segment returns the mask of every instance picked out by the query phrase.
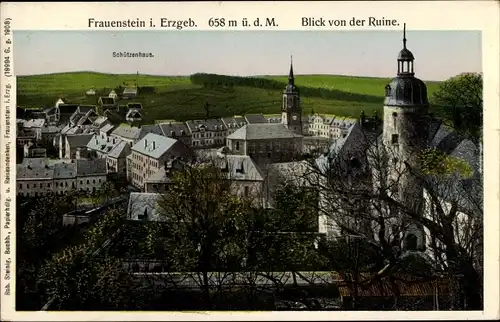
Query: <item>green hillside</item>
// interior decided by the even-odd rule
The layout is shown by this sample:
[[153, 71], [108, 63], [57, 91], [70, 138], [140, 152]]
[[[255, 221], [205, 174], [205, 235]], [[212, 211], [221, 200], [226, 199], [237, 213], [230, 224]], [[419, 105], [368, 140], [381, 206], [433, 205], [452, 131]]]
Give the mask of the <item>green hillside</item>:
[[[100, 95], [108, 95], [111, 89], [116, 89], [119, 94], [123, 87], [137, 85], [144, 90], [139, 90], [139, 97], [133, 102], [141, 102], [144, 106], [146, 122], [152, 122], [158, 119], [170, 119], [185, 120], [205, 116], [204, 104], [208, 103], [210, 107], [210, 116], [217, 117], [250, 113], [261, 113], [270, 114], [279, 113], [282, 100], [282, 91], [287, 81], [287, 76], [235, 77], [222, 75], [198, 74], [184, 77], [139, 75], [119, 75], [87, 72], [64, 73], [17, 77], [17, 105], [24, 107], [50, 107], [61, 97], [73, 103], [96, 104]], [[357, 117], [362, 109], [369, 115], [382, 107], [384, 88], [390, 79], [328, 75], [296, 75], [296, 85], [301, 89], [301, 101], [304, 113], [315, 112]], [[434, 82], [427, 82], [430, 96], [438, 85]], [[86, 96], [85, 92], [92, 87], [97, 92], [97, 96]], [[130, 101], [119, 101], [123, 104]]]

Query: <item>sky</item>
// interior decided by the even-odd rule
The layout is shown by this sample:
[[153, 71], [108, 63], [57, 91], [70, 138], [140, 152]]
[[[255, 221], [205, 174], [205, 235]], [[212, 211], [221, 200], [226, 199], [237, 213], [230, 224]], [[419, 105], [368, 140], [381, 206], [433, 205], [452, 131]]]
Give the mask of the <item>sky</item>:
[[[393, 77], [397, 69], [396, 57], [402, 46], [402, 32], [390, 31], [207, 31], [19, 31], [14, 33], [14, 69], [17, 76], [76, 71], [91, 71], [116, 74], [137, 73], [155, 75], [188, 75], [199, 72], [241, 76], [270, 75], [283, 75], [288, 73], [291, 55], [292, 55], [295, 74], [327, 74], [378, 77]], [[443, 80], [463, 72], [482, 72], [481, 33], [477, 31], [407, 31], [407, 46], [415, 55], [415, 75], [424, 80]], [[154, 53], [154, 58], [113, 58], [113, 51]]]

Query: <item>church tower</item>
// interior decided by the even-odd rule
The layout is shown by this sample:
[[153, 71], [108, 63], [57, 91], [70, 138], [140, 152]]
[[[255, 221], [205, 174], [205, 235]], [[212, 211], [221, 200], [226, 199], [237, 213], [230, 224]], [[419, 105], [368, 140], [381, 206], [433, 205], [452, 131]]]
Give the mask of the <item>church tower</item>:
[[[385, 88], [383, 135], [383, 142], [388, 158], [388, 165], [387, 186], [396, 198], [416, 212], [423, 212], [423, 187], [419, 180], [409, 173], [409, 168], [405, 165], [415, 166], [420, 152], [427, 147], [428, 109], [429, 105], [426, 86], [424, 82], [414, 76], [414, 56], [406, 46], [406, 31], [404, 26], [403, 37], [403, 48], [399, 53], [397, 60], [398, 67], [397, 76]], [[403, 247], [408, 250], [425, 250], [425, 235], [422, 227], [406, 219], [404, 215], [400, 214], [401, 223], [405, 228]]]
[[288, 83], [283, 93], [282, 118], [282, 123], [286, 125], [292, 131], [297, 134], [302, 135], [302, 112], [300, 104], [300, 100], [299, 89], [295, 86], [295, 82], [293, 70], [293, 63], [291, 60], [289, 75], [288, 79]]

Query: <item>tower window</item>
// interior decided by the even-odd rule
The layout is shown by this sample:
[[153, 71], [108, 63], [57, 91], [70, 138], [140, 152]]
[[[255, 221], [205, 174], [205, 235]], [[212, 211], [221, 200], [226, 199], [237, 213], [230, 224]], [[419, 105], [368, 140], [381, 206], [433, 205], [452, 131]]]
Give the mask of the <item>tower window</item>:
[[392, 115], [395, 119], [397, 117], [397, 113], [395, 112], [393, 112]]
[[398, 144], [399, 136], [398, 134], [392, 134], [391, 141], [392, 144]]
[[240, 149], [240, 143], [238, 140], [236, 143], [236, 148], [235, 146], [236, 151], [239, 151]]
[[413, 251], [417, 250], [418, 240], [417, 241], [417, 236], [413, 234], [409, 234], [405, 239], [405, 249], [412, 251]]
[[391, 89], [390, 85], [387, 85], [385, 88], [385, 96], [390, 96]]

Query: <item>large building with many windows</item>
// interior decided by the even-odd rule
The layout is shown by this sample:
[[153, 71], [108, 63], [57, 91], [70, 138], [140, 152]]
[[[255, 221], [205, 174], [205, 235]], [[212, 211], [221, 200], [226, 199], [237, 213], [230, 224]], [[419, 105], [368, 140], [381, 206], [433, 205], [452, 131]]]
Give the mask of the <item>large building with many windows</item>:
[[129, 181], [136, 187], [140, 189], [144, 189], [144, 185], [147, 179], [161, 169], [166, 167], [168, 163], [176, 159], [191, 161], [194, 159], [194, 154], [191, 149], [180, 141], [157, 134], [149, 133], [135, 144], [131, 147], [131, 153], [127, 158], [127, 176]]

